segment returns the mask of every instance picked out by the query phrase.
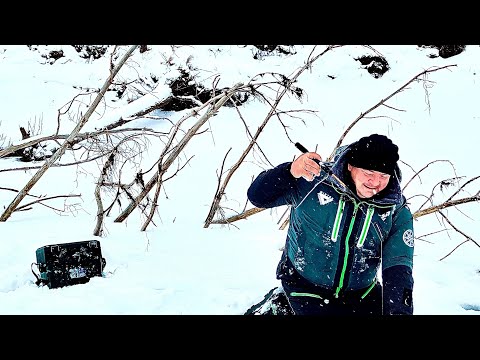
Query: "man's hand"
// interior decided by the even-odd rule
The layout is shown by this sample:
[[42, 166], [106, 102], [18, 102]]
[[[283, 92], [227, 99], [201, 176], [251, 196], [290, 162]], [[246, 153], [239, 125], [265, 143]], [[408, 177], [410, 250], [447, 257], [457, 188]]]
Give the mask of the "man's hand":
[[313, 181], [314, 177], [319, 175], [321, 167], [318, 163], [312, 159], [318, 159], [316, 160], [323, 161], [320, 155], [314, 152], [307, 152], [298, 157], [295, 161], [292, 162], [290, 170], [291, 174], [296, 178], [304, 177], [308, 181]]

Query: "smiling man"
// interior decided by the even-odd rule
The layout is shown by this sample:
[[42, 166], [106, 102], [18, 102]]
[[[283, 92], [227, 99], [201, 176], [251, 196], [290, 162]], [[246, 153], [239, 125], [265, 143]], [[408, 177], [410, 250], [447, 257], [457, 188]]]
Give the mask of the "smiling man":
[[397, 163], [399, 159], [398, 148], [387, 136], [372, 133], [347, 146], [339, 148], [332, 162], [322, 164], [320, 155], [313, 152], [306, 152], [294, 161], [281, 164], [274, 168], [260, 173], [248, 189], [248, 198], [253, 205], [263, 208], [291, 205], [290, 220], [284, 250], [277, 268], [277, 278], [281, 280], [281, 293], [286, 299], [290, 309], [279, 311], [262, 305], [262, 314], [289, 313], [304, 315], [413, 315], [413, 263], [414, 243], [413, 218], [400, 187], [401, 173]]

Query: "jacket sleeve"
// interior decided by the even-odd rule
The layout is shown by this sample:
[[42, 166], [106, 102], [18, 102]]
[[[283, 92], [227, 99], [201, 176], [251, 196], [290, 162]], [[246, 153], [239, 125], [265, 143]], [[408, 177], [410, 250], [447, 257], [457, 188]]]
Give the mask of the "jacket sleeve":
[[261, 208], [268, 208], [291, 204], [290, 195], [295, 188], [296, 190], [296, 179], [291, 175], [290, 170], [291, 162], [287, 162], [277, 166], [274, 168], [261, 172], [252, 183], [248, 189], [247, 196], [250, 202], [255, 206]]
[[393, 220], [393, 225], [388, 237], [384, 242], [382, 253], [383, 304], [384, 314], [389, 315], [413, 315], [413, 283], [414, 285], [413, 272], [414, 238], [413, 221], [413, 217], [408, 207], [405, 205], [395, 212]]
[[403, 265], [397, 265], [383, 270], [383, 311], [385, 315], [413, 315], [413, 281], [412, 270], [410, 267]]

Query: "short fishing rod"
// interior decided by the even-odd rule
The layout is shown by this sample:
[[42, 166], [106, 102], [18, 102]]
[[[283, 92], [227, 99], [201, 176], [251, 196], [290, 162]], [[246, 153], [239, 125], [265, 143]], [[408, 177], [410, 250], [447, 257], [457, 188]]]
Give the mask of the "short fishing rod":
[[[332, 171], [330, 167], [325, 166], [324, 169], [326, 171], [329, 176], [331, 176], [343, 186], [346, 188], [346, 186], [343, 181], [340, 180]], [[306, 153], [310, 151], [300, 143], [296, 141], [295, 146], [295, 147], [303, 153]], [[318, 160], [319, 159], [310, 159], [316, 162], [321, 166], [326, 163], [326, 162]]]

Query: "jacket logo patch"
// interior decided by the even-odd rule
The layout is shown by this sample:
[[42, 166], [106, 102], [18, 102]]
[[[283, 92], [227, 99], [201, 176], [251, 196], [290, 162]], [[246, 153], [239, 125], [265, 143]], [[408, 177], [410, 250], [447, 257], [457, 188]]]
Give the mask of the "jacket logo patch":
[[320, 205], [325, 205], [329, 203], [334, 200], [333, 199], [332, 196], [331, 196], [327, 194], [322, 191], [321, 191], [317, 194], [319, 201]]
[[388, 216], [390, 215], [391, 211], [386, 211], [388, 212], [384, 213], [381, 215], [380, 216], [383, 221], [385, 221]]
[[413, 232], [411, 229], [407, 229], [403, 234], [403, 240], [404, 242], [407, 246], [412, 247], [414, 246], [414, 237]]

